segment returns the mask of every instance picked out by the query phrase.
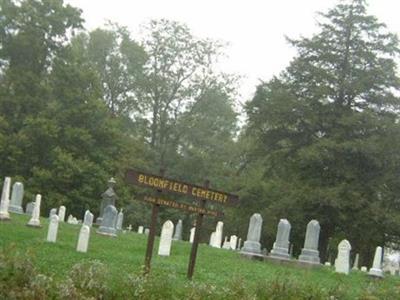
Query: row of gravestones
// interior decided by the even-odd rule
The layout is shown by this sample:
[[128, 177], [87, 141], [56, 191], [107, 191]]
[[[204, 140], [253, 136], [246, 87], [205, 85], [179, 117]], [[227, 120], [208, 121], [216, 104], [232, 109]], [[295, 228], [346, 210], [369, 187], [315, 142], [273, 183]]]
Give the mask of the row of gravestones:
[[[247, 237], [241, 250], [241, 254], [248, 257], [257, 257], [269, 259], [291, 261], [291, 256], [289, 250], [289, 239], [291, 227], [289, 221], [285, 219], [281, 219], [278, 225], [276, 237], [273, 247], [269, 255], [262, 252], [260, 243], [262, 224], [263, 220], [260, 214], [257, 213], [252, 215], [250, 219]], [[298, 263], [320, 265], [320, 260], [318, 246], [319, 240], [320, 226], [318, 220], [312, 220], [307, 224], [304, 246], [298, 259]], [[338, 247], [338, 255], [335, 261], [335, 272], [348, 274], [350, 270], [350, 257], [351, 245], [347, 240], [343, 240]], [[370, 269], [369, 274], [374, 276], [383, 277], [382, 266], [382, 247], [377, 247], [372, 268]], [[358, 258], [356, 260], [358, 265]]]

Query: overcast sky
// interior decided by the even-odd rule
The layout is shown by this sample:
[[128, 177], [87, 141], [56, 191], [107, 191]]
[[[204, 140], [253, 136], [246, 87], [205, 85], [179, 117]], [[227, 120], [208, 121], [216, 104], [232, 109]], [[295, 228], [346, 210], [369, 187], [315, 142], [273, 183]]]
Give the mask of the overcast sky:
[[[138, 33], [139, 25], [155, 18], [165, 18], [186, 23], [196, 36], [218, 39], [231, 43], [226, 50], [228, 57], [222, 62], [220, 67], [223, 71], [236, 73], [243, 76], [240, 89], [242, 102], [250, 99], [260, 79], [265, 81], [278, 74], [288, 65], [295, 52], [285, 41], [285, 35], [290, 37], [309, 36], [317, 32], [316, 21], [316, 12], [320, 11], [325, 12], [336, 4], [338, 0], [203, 0], [149, 0], [143, 1], [121, 0], [66, 0], [67, 3], [82, 9], [86, 28], [90, 30], [103, 25], [108, 20], [127, 26], [132, 32], [134, 37]], [[390, 31], [400, 35], [400, 0], [369, 0], [369, 13], [378, 17], [379, 21], [386, 23]]]

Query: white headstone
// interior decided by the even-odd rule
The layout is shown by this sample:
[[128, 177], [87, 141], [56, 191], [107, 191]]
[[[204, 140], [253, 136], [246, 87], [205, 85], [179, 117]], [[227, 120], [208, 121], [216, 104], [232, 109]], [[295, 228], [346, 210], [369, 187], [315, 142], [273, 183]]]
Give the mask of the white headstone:
[[117, 230], [122, 230], [123, 222], [123, 218], [124, 216], [122, 208], [119, 213], [118, 212], [116, 227]]
[[261, 232], [263, 220], [260, 214], [256, 213], [252, 215], [250, 219], [248, 231], [247, 238], [242, 249], [241, 250], [242, 253], [248, 255], [261, 255], [261, 243], [260, 245]]
[[383, 277], [382, 264], [382, 255], [383, 255], [382, 251], [382, 247], [378, 246], [376, 249], [373, 262], [373, 266], [370, 269], [368, 274], [372, 276], [379, 277]]
[[221, 248], [223, 232], [223, 223], [224, 222], [221, 221], [217, 222], [214, 239], [213, 242], [212, 247], [219, 248]]
[[52, 208], [50, 211], [49, 216], [49, 220], [50, 220], [52, 216], [57, 214], [57, 209], [56, 208]]
[[175, 228], [175, 233], [173, 239], [176, 240], [182, 240], [182, 220], [179, 220]]
[[22, 183], [20, 182], [15, 182], [12, 189], [11, 199], [9, 207], [9, 211], [12, 212], [20, 214], [23, 214], [22, 202], [23, 200], [24, 191], [24, 187]]
[[30, 226], [35, 227], [39, 227], [41, 226], [40, 221], [40, 210], [41, 200], [41, 196], [42, 195], [38, 194], [36, 196], [34, 209], [33, 209], [31, 218], [27, 225]]
[[330, 267], [331, 265], [332, 264], [328, 261], [329, 262], [325, 262], [325, 266], [326, 266]]
[[319, 240], [320, 228], [319, 222], [315, 220], [311, 220], [308, 224], [307, 227], [305, 239], [304, 248], [303, 248], [300, 256], [299, 257], [299, 261], [307, 263], [315, 264], [319, 264], [320, 262], [318, 247]]
[[273, 245], [273, 249], [271, 251], [271, 257], [277, 258], [280, 259], [290, 259], [289, 250], [289, 238], [291, 227], [290, 222], [286, 219], [281, 219], [278, 225], [276, 240]]
[[144, 230], [144, 227], [143, 226], [139, 226], [138, 228], [138, 232], [139, 234], [143, 234]]
[[231, 237], [230, 235], [230, 247], [232, 250], [236, 250], [237, 244], [237, 237], [236, 235], [232, 235]]
[[339, 244], [338, 247], [338, 254], [336, 259], [335, 260], [335, 270], [338, 274], [339, 273], [349, 274], [350, 268], [350, 255], [351, 247], [350, 243], [346, 240], [342, 240]]
[[149, 228], [145, 228], [144, 230], [144, 234], [147, 235], [149, 235], [150, 229]]
[[132, 225], [130, 223], [129, 226], [128, 225], [127, 229], [129, 232], [132, 230]]
[[242, 246], [242, 240], [243, 239], [239, 238], [238, 243], [237, 250], [241, 250]]
[[192, 227], [190, 230], [190, 235], [189, 242], [192, 243], [193, 243], [194, 239], [195, 231], [195, 227]]
[[9, 177], [5, 177], [2, 192], [0, 203], [0, 220], [10, 220], [10, 216], [8, 211], [9, 209], [10, 199], [10, 192], [11, 178]]
[[173, 232], [174, 232], [174, 225], [172, 221], [168, 220], [163, 224], [162, 228], [159, 246], [158, 255], [163, 256], [169, 256], [171, 248]]
[[59, 221], [59, 217], [55, 214], [50, 217], [49, 227], [48, 228], [47, 241], [55, 243], [57, 239], [58, 227]]
[[228, 237], [226, 236], [224, 240], [224, 242], [222, 248], [225, 249], [229, 250], [230, 248], [230, 242], [228, 241]]
[[366, 266], [362, 266], [360, 270], [363, 272], [368, 272], [368, 270]]
[[59, 209], [58, 214], [60, 223], [61, 222], [65, 222], [65, 216], [66, 210], [65, 206], [60, 206]]
[[85, 252], [87, 252], [90, 235], [90, 227], [87, 225], [83, 224], [80, 230], [77, 246], [76, 250], [79, 252], [87, 253]]
[[84, 225], [86, 225], [90, 227], [92, 227], [94, 216], [89, 210], [86, 210], [84, 217]]
[[359, 254], [357, 253], [355, 257], [354, 263], [352, 269], [353, 270], [358, 270], [359, 258]]
[[67, 223], [69, 224], [73, 224], [73, 216], [71, 215], [69, 215], [67, 219]]
[[209, 246], [213, 246], [215, 242], [214, 243], [215, 237], [215, 232], [212, 232], [210, 236]]
[[29, 215], [33, 215], [32, 214], [34, 207], [35, 206], [34, 201], [32, 202], [28, 202], [26, 205], [25, 214]]

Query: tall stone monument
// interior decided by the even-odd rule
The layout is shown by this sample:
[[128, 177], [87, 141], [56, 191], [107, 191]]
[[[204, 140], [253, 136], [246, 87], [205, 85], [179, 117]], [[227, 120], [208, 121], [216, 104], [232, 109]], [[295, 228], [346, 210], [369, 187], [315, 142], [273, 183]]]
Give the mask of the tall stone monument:
[[22, 183], [20, 182], [15, 182], [12, 189], [11, 201], [10, 202], [9, 211], [12, 212], [20, 214], [23, 214], [22, 202], [23, 200], [24, 191], [24, 187]]
[[173, 232], [174, 232], [174, 225], [172, 221], [168, 220], [163, 224], [162, 228], [159, 246], [158, 253], [158, 255], [163, 256], [169, 256], [171, 248]]
[[245, 241], [242, 250], [241, 248], [241, 253], [248, 256], [258, 256], [262, 255], [261, 252], [261, 243], [260, 245], [261, 232], [263, 220], [260, 214], [256, 213], [251, 216], [249, 224], [248, 232], [246, 241]]
[[122, 230], [123, 222], [124, 213], [123, 215], [123, 209], [121, 209], [119, 213], [118, 212], [116, 227], [117, 230]]
[[193, 227], [190, 229], [190, 235], [189, 242], [192, 243], [193, 243], [194, 240], [195, 230], [197, 228]]
[[319, 264], [320, 260], [318, 248], [320, 230], [320, 226], [318, 221], [314, 220], [312, 220], [308, 223], [307, 227], [305, 239], [304, 246], [299, 257], [299, 261], [301, 262], [315, 264]]
[[343, 240], [339, 243], [338, 248], [338, 252], [337, 257], [335, 260], [335, 270], [338, 274], [339, 273], [349, 274], [350, 268], [350, 256], [351, 246], [348, 240]]
[[108, 205], [104, 210], [102, 221], [101, 225], [97, 231], [98, 234], [115, 237], [116, 235], [116, 227], [115, 229], [117, 217], [117, 212], [116, 208], [112, 205]]
[[182, 220], [179, 220], [175, 228], [175, 232], [174, 235], [173, 240], [182, 240]]
[[56, 214], [51, 216], [48, 229], [47, 240], [49, 242], [51, 242], [55, 243], [57, 239], [58, 227], [59, 222], [59, 218]]
[[2, 192], [0, 203], [0, 220], [10, 220], [10, 216], [8, 210], [9, 210], [10, 198], [9, 200], [10, 192], [11, 178], [9, 177], [5, 177]]
[[383, 253], [382, 251], [382, 247], [378, 246], [376, 249], [374, 257], [372, 269], [371, 267], [368, 273], [368, 274], [375, 277], [383, 277], [382, 264], [382, 257]]
[[271, 250], [270, 257], [278, 259], [288, 260], [290, 259], [289, 250], [289, 243], [290, 245], [289, 238], [290, 234], [291, 226], [288, 220], [286, 219], [281, 219], [278, 225], [276, 240], [273, 245], [273, 249]]
[[35, 227], [41, 227], [40, 218], [40, 212], [41, 200], [41, 196], [42, 195], [38, 194], [36, 196], [34, 208], [32, 212], [32, 216], [30, 220], [27, 224], [28, 226]]
[[115, 203], [118, 198], [114, 190], [115, 182], [114, 178], [110, 178], [108, 182], [108, 189], [101, 195], [102, 199], [100, 207], [99, 217], [96, 219], [96, 223], [99, 225], [101, 224], [104, 212], [104, 210], [107, 206], [111, 205], [115, 207]]

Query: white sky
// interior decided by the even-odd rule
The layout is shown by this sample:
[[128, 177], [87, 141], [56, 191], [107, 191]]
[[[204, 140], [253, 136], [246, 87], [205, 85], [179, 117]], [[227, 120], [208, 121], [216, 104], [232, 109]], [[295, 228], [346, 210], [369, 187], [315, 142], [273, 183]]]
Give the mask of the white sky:
[[[316, 21], [316, 12], [320, 11], [325, 12], [336, 4], [338, 0], [199, 0], [148, 0], [144, 1], [122, 0], [65, 0], [69, 4], [82, 9], [86, 28], [90, 30], [101, 26], [108, 20], [127, 26], [132, 31], [134, 39], [141, 24], [155, 18], [165, 18], [186, 23], [196, 36], [218, 39], [231, 43], [226, 52], [228, 56], [221, 64], [220, 68], [224, 71], [244, 76], [240, 88], [241, 95], [240, 103], [251, 99], [260, 78], [265, 81], [276, 75], [285, 68], [296, 53], [285, 41], [285, 35], [290, 37], [309, 36], [317, 32]], [[379, 21], [386, 23], [390, 31], [400, 35], [400, 0], [369, 0], [368, 12], [378, 17]]]

